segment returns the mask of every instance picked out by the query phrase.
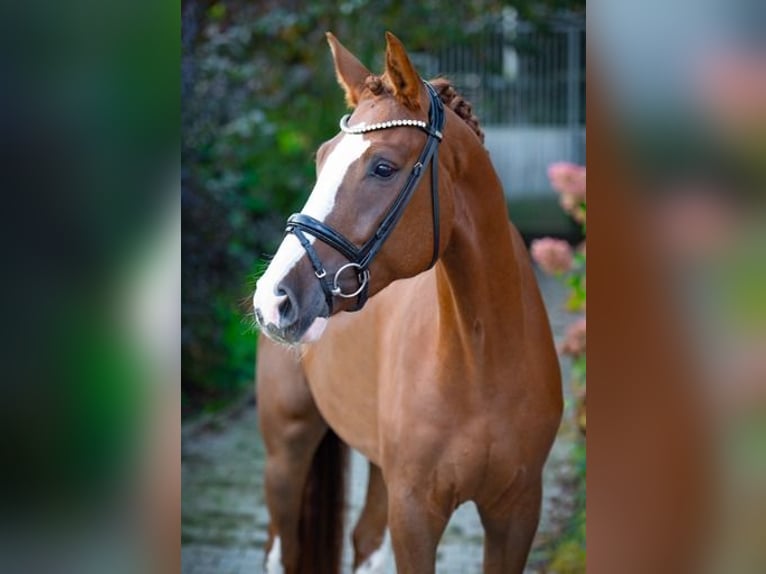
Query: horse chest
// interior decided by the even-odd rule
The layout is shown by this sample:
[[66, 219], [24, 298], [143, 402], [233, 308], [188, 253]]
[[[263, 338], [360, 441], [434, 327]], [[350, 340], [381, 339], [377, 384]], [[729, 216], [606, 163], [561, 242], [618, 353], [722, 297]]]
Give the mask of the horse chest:
[[377, 359], [369, 349], [360, 348], [361, 338], [354, 341], [357, 347], [349, 347], [339, 339], [333, 346], [318, 352], [307, 355], [303, 360], [304, 369], [314, 399], [324, 419], [343, 440], [373, 461], [378, 460], [378, 400], [377, 383], [375, 375]]
[[430, 407], [422, 403], [419, 408], [411, 408], [419, 398], [398, 410], [383, 408], [381, 414], [381, 441], [382, 463], [390, 480], [413, 484], [426, 484], [435, 496], [452, 500], [455, 506], [468, 500], [498, 499], [516, 484], [518, 475], [525, 472], [521, 444], [523, 437], [514, 435], [506, 422], [492, 416], [482, 417], [474, 413], [445, 410], [432, 403]]

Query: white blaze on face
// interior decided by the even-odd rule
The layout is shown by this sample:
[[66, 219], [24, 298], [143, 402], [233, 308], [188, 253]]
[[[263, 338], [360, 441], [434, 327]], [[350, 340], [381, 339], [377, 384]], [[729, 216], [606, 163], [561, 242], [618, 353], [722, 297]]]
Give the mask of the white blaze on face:
[[[336, 196], [350, 166], [361, 157], [370, 145], [370, 141], [365, 140], [362, 134], [345, 134], [331, 152], [318, 176], [315, 187], [301, 212], [323, 222], [335, 206]], [[253, 299], [254, 307], [261, 312], [264, 322], [279, 325], [279, 305], [286, 299], [285, 295], [275, 295], [276, 287], [306, 252], [293, 234], [287, 234], [263, 276], [259, 279]], [[312, 235], [306, 234], [311, 244], [316, 240]]]
[[350, 166], [361, 157], [364, 152], [369, 148], [371, 142], [364, 139], [363, 134], [344, 134], [340, 141], [332, 151], [328, 157], [318, 176], [317, 181], [302, 212], [322, 222], [331, 212], [335, 204], [337, 192], [343, 181]]

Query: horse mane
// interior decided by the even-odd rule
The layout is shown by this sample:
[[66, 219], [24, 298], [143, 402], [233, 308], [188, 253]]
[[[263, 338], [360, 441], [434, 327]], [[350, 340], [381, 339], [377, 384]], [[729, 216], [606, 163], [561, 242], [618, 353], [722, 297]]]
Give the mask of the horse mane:
[[[430, 81], [431, 85], [435, 88], [442, 102], [456, 113], [472, 130], [479, 138], [482, 143], [484, 142], [484, 134], [480, 126], [478, 117], [473, 113], [472, 106], [467, 100], [460, 95], [449, 80], [444, 77], [439, 77]], [[383, 80], [381, 76], [371, 75], [365, 79], [365, 87], [374, 95], [380, 95], [384, 93], [391, 94], [391, 90]]]
[[430, 81], [431, 85], [435, 88], [443, 103], [454, 111], [476, 134], [482, 143], [484, 142], [484, 134], [479, 124], [479, 119], [473, 112], [471, 103], [460, 95], [449, 80], [443, 77], [439, 77]]

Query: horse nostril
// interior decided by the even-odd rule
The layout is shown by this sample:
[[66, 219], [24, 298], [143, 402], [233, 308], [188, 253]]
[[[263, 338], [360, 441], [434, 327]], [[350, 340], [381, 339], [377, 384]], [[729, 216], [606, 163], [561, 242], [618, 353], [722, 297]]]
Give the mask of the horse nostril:
[[299, 309], [295, 295], [291, 290], [280, 285], [276, 290], [276, 295], [282, 298], [282, 300], [278, 305], [279, 317], [280, 315], [282, 326], [290, 326], [298, 320], [299, 313]]

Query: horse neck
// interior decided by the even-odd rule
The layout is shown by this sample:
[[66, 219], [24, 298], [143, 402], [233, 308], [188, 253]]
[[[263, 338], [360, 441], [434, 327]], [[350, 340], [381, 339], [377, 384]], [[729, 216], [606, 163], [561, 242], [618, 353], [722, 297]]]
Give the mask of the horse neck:
[[498, 353], [507, 354], [514, 341], [523, 336], [522, 280], [518, 250], [514, 246], [510, 230], [502, 187], [486, 151], [472, 134], [465, 134], [456, 141], [471, 141], [469, 145], [459, 148], [453, 147], [449, 163], [453, 169], [452, 177], [455, 214], [450, 240], [436, 268], [440, 318], [440, 331], [442, 336], [455, 341], [455, 332], [459, 335], [460, 344], [484, 355]]

